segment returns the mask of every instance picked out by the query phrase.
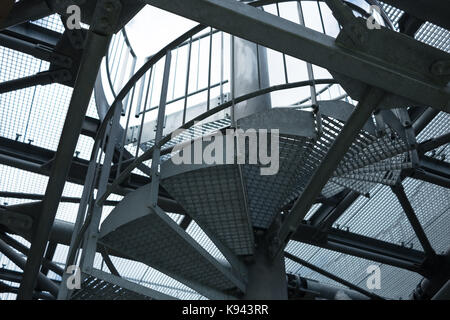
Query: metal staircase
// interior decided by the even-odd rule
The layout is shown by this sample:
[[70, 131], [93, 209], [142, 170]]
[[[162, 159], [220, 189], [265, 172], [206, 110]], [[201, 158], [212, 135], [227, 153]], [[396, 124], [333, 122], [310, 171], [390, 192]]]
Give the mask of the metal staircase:
[[[229, 80], [221, 79], [218, 85], [211, 84], [211, 43], [216, 30], [201, 34], [205, 27], [198, 25], [150, 57], [136, 70], [136, 55], [131, 49], [124, 55], [133, 57], [131, 70], [127, 69], [128, 61], [113, 62], [111, 49], [106, 59], [107, 83], [99, 73], [96, 86], [96, 96], [102, 121], [97, 133], [66, 265], [79, 264], [83, 275], [83, 288], [71, 293], [61, 286], [60, 298], [83, 299], [167, 299], [171, 297], [93, 268], [97, 246], [104, 246], [116, 255], [146, 264], [211, 299], [245, 298], [249, 290], [251, 262], [264, 258], [258, 247], [261, 233], [270, 231], [277, 222], [289, 215], [293, 202], [302, 198], [336, 140], [345, 129], [356, 111], [355, 106], [339, 99], [318, 101], [315, 86], [337, 84], [335, 79], [314, 79], [310, 73], [307, 80], [264, 87], [264, 70], [260, 70], [260, 52], [266, 49], [253, 43], [249, 54], [257, 62], [258, 87], [236, 96], [235, 61], [234, 41], [231, 50], [232, 71]], [[378, 184], [394, 186], [398, 184], [403, 170], [417, 166], [416, 140], [405, 109], [383, 109], [369, 114], [341, 161], [321, 190], [322, 198], [330, 199], [345, 190], [369, 197], [371, 189]], [[186, 91], [182, 97], [168, 99], [169, 80], [176, 77], [172, 57], [181, 47], [188, 48], [188, 65], [190, 67], [192, 44], [206, 37], [210, 40], [208, 87], [189, 94], [189, 67], [186, 76]], [[243, 150], [238, 150], [239, 143], [233, 147], [232, 163], [227, 162], [224, 133], [228, 130], [256, 130], [257, 141], [261, 140], [263, 131], [275, 133], [279, 158], [276, 174], [262, 175], [262, 170], [267, 168], [267, 163], [239, 163], [238, 153], [251, 153], [250, 138], [244, 141]], [[186, 219], [191, 219], [200, 227], [227, 260], [216, 259], [190, 236], [185, 227], [173, 220], [158, 204], [158, 197], [162, 194], [180, 206]], [[222, 139], [223, 157], [219, 163], [174, 163], [173, 158], [194, 145], [199, 145], [201, 154], [209, 147], [206, 138]], [[273, 108], [268, 97], [271, 92], [302, 87], [311, 87], [311, 104]], [[102, 208], [110, 195], [119, 192], [126, 195], [101, 224]], [[126, 180], [139, 171], [149, 177], [148, 184], [134, 190], [124, 188]], [[157, 87], [160, 91], [159, 104], [152, 101], [156, 68], [163, 67], [164, 71]], [[188, 107], [188, 96], [207, 92], [206, 102]], [[241, 117], [235, 116], [240, 105], [251, 104], [257, 111]], [[165, 108], [184, 99], [184, 108], [170, 113]], [[113, 95], [113, 101], [106, 101], [104, 90], [105, 81]], [[122, 78], [129, 73], [130, 79], [121, 83], [110, 78], [113, 73]], [[145, 115], [153, 111], [157, 112], [156, 118], [145, 123]], [[212, 97], [213, 86], [220, 87], [220, 95]], [[224, 93], [225, 82], [230, 82], [230, 93]], [[271, 108], [258, 108], [257, 103], [267, 103]], [[244, 80], [256, 83], [254, 74]], [[275, 140], [265, 141], [269, 147]], [[118, 70], [110, 70], [116, 64]], [[132, 113], [139, 122], [133, 121]], [[119, 35], [126, 38], [126, 32]]]
[[[260, 175], [261, 164], [180, 164], [174, 164], [169, 156], [160, 166], [161, 185], [185, 209], [187, 214], [199, 225], [219, 248], [223, 248], [225, 256], [251, 256], [254, 252], [253, 228], [268, 228], [277, 214], [292, 198], [300, 196], [305, 183], [312, 175], [321, 157], [345, 123], [343, 108], [354, 108], [341, 102], [324, 102], [323, 114], [319, 102], [319, 108], [322, 126], [319, 130], [314, 112], [297, 109], [276, 109], [246, 117], [237, 122], [239, 129], [256, 128], [262, 129], [281, 128], [280, 136], [280, 171], [274, 175]], [[152, 207], [149, 198], [151, 183], [128, 194], [110, 214], [100, 227], [99, 242], [133, 259], [147, 264], [210, 297], [223, 297], [219, 293], [238, 296], [246, 291], [246, 277], [240, 273], [239, 265], [233, 265], [234, 259], [230, 259], [230, 265], [226, 266], [212, 257], [158, 207]], [[408, 143], [401, 138], [406, 132], [398, 132], [387, 126], [385, 131], [377, 135], [375, 126], [371, 119], [361, 132], [357, 141], [353, 144], [324, 190], [327, 194], [339, 192], [345, 187], [366, 195], [376, 183], [395, 184], [400, 169], [412, 166]], [[302, 125], [289, 126], [289, 122]], [[207, 147], [203, 141], [202, 148]]]

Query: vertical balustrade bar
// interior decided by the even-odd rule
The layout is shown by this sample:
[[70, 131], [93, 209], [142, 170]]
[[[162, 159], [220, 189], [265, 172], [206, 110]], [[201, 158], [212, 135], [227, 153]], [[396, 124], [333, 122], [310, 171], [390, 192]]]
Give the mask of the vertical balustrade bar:
[[[288, 83], [289, 83], [288, 77], [287, 66], [286, 60], [286, 56], [283, 52], [282, 54], [283, 64], [285, 78], [285, 82]], [[277, 16], [280, 17], [280, 14], [279, 5], [280, 4], [276, 3]]]
[[144, 106], [142, 114], [141, 122], [139, 130], [138, 138], [137, 143], [136, 153], [135, 158], [137, 158], [139, 154], [139, 152], [141, 141], [143, 129], [145, 121], [146, 109], [151, 88], [152, 81], [153, 67], [154, 66], [152, 66], [149, 73], [149, 80], [146, 95], [144, 103]]
[[231, 111], [231, 121], [233, 125], [235, 121], [235, 114], [234, 116], [235, 110], [235, 37], [231, 35], [231, 62], [230, 60], [231, 69], [230, 73], [232, 74], [230, 75], [231, 81], [231, 98], [232, 102]]
[[[77, 216], [72, 234], [69, 248], [69, 252], [66, 259], [65, 270], [71, 265], [75, 264], [77, 258], [77, 254], [71, 251], [79, 251], [76, 243], [76, 239], [81, 230], [84, 221], [86, 217], [86, 211], [95, 187], [94, 183], [96, 180], [96, 174], [98, 167], [97, 159], [105, 138], [102, 141], [95, 144], [93, 148], [94, 153], [89, 164], [84, 187], [78, 210]], [[64, 272], [58, 294], [58, 300], [65, 300], [68, 298], [69, 292], [66, 282], [69, 274]]]
[[[127, 94], [123, 103], [122, 115], [124, 116], [126, 114], [128, 107], [131, 109], [132, 104], [134, 96], [135, 90], [133, 87], [131, 103], [129, 103], [130, 95], [129, 93]], [[130, 70], [129, 75], [127, 80], [131, 78], [133, 75], [135, 71], [136, 66], [137, 58], [133, 56], [133, 60], [132, 61]], [[124, 78], [120, 79], [123, 80], [123, 79]]]
[[[131, 109], [135, 96], [136, 84], [135, 84], [132, 89], [130, 105], [128, 112], [124, 133], [123, 132], [122, 142], [120, 146], [120, 153], [118, 161], [117, 169], [117, 173], [115, 174], [119, 175], [121, 171], [121, 168], [123, 160], [123, 156], [126, 143], [126, 139], [128, 131], [129, 123], [132, 110]], [[126, 108], [125, 106], [125, 110], [126, 112]]]
[[[92, 269], [96, 252], [99, 229], [103, 206], [99, 206], [96, 202], [92, 201], [92, 216], [87, 230], [85, 236], [84, 245], [81, 258], [81, 270], [84, 272], [90, 272]], [[100, 176], [97, 195], [101, 195], [105, 193], [110, 175], [111, 166], [116, 145], [120, 135], [120, 114], [121, 110], [120, 105], [115, 106], [114, 115], [111, 122], [111, 126], [108, 140], [106, 144], [104, 159], [103, 164], [100, 169]]]
[[[166, 107], [168, 86], [170, 73], [171, 57], [171, 52], [169, 49], [166, 54], [166, 59], [164, 68], [163, 79], [160, 98], [156, 128], [155, 139], [155, 144], [158, 144], [162, 138], [164, 126], [165, 113]], [[157, 205], [159, 186], [159, 182], [160, 176], [159, 172], [160, 156], [160, 147], [156, 147], [153, 152], [152, 162], [151, 167], [151, 175], [152, 173], [151, 182], [150, 196], [149, 198], [151, 207], [156, 207]]]
[[[312, 85], [310, 86], [311, 100], [311, 101], [313, 105], [317, 105], [317, 95], [315, 86], [314, 81], [314, 74], [312, 66], [312, 64], [308, 62], [306, 64], [307, 68], [308, 78], [311, 82], [312, 80]], [[297, 6], [299, 19], [300, 25], [306, 26], [305, 25], [305, 24], [303, 12], [301, 4], [298, 0], [297, 2]]]
[[186, 121], [187, 101], [189, 88], [190, 70], [191, 59], [192, 43], [192, 36], [189, 41], [188, 55], [187, 62], [187, 70], [185, 87], [185, 91], [183, 115], [183, 119], [182, 124], [184, 125]]
[[209, 55], [208, 74], [208, 81], [207, 100], [207, 111], [211, 110], [210, 109], [211, 89], [211, 71], [212, 61], [212, 57], [213, 31], [212, 27], [210, 28]]
[[221, 47], [220, 51], [221, 56], [220, 67], [220, 104], [224, 103], [223, 94], [223, 88], [224, 70], [224, 34], [225, 33], [221, 32]]
[[[147, 73], [145, 73], [141, 79], [140, 82], [140, 84], [138, 98], [135, 111], [135, 117], [138, 118], [141, 111], [141, 107], [144, 93], [145, 87], [145, 83], [147, 79]], [[145, 106], [144, 107], [145, 109]]]
[[174, 69], [173, 85], [172, 90], [172, 100], [174, 99], [175, 95], [176, 82], [177, 72], [178, 63], [179, 47], [177, 47], [176, 49], [175, 47], [176, 55]]

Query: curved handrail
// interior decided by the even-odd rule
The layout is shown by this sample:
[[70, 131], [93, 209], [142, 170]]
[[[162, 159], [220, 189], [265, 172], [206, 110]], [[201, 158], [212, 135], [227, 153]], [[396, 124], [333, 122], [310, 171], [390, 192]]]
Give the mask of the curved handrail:
[[159, 148], [177, 136], [183, 131], [193, 126], [197, 122], [201, 121], [233, 105], [256, 97], [262, 95], [276, 91], [302, 87], [312, 85], [313, 83], [318, 84], [324, 84], [337, 83], [336, 79], [316, 79], [314, 80], [309, 80], [276, 85], [246, 94], [224, 103], [192, 119], [173, 131], [172, 133], [168, 134], [157, 143], [148, 149], [125, 168], [107, 189], [101, 197], [97, 199], [96, 204], [100, 206], [107, 198], [127, 177], [135, 168], [144, 161], [151, 160], [153, 152], [155, 148]]
[[[139, 69], [127, 82], [115, 98], [104, 118], [102, 122], [95, 138], [95, 146], [100, 137], [104, 135], [107, 124], [111, 119], [117, 106], [122, 104], [122, 101], [130, 91], [149, 69], [165, 56], [167, 52], [174, 49], [185, 41], [206, 28], [206, 25], [199, 24], [174, 40], [148, 59]], [[333, 79], [319, 79], [315, 80], [295, 82], [278, 85], [263, 89], [247, 94], [224, 103], [198, 116], [182, 125], [176, 130], [182, 130], [191, 127], [195, 122], [200, 121], [236, 103], [267, 93], [280, 90], [299, 87], [308, 85], [338, 83]], [[166, 135], [159, 143], [154, 145], [131, 163], [119, 175], [102, 196], [97, 201], [98, 206], [104, 202], [108, 196], [112, 193], [119, 184], [122, 183], [128, 174], [144, 161], [149, 160], [155, 147], [160, 147], [176, 136]], [[293, 0], [258, 0], [246, 4], [255, 7], [278, 3], [289, 2]], [[372, 3], [374, 0], [370, 0]]]
[[[148, 59], [141, 67], [128, 81], [115, 98], [115, 99], [111, 106], [113, 106], [125, 98], [128, 93], [133, 87], [150, 68], [154, 65], [164, 56], [167, 51], [175, 48], [196, 34], [208, 27], [204, 25], [199, 24], [188, 31], [167, 45], [155, 54]], [[257, 0], [246, 4], [251, 6], [258, 7], [278, 3], [291, 2], [294, 0]], [[102, 124], [110, 119], [111, 119], [113, 112], [110, 108], [104, 118]], [[372, 3], [379, 3], [375, 0], [366, 0], [367, 2]], [[104, 134], [104, 128], [101, 134]], [[101, 128], [105, 126], [101, 126], [100, 130]], [[130, 48], [132, 50], [131, 45]]]

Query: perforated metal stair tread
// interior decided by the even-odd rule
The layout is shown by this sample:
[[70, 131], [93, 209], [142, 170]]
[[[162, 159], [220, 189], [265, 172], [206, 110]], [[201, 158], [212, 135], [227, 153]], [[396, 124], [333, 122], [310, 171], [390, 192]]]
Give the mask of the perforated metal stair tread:
[[126, 280], [98, 270], [92, 270], [91, 274], [84, 274], [84, 279], [81, 285], [81, 289], [75, 290], [71, 297], [71, 300], [171, 300], [176, 299], [172, 297], [146, 287], [144, 287]]
[[214, 241], [219, 241], [231, 250], [235, 255], [252, 255], [254, 248], [254, 242], [252, 230], [246, 209], [245, 204], [244, 192], [240, 180], [239, 170], [237, 165], [220, 165], [187, 172], [163, 179], [161, 183], [171, 196], [175, 198], [180, 204], [196, 222], [210, 237]]
[[149, 185], [138, 189], [126, 196], [104, 221], [100, 231], [100, 242], [107, 246], [136, 260], [144, 263], [166, 274], [179, 281], [192, 287], [193, 283], [222, 292], [236, 288], [244, 290], [244, 281], [233, 273], [229, 267], [223, 265], [207, 252], [169, 217], [159, 209], [149, 209], [146, 204], [149, 191]]

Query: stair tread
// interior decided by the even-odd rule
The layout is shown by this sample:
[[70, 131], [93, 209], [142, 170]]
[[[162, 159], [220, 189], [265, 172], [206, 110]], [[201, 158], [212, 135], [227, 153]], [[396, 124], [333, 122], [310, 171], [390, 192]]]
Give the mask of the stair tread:
[[100, 242], [109, 247], [122, 253], [131, 258], [144, 263], [160, 271], [185, 284], [193, 282], [220, 291], [236, 288], [244, 289], [244, 282], [232, 273], [231, 269], [223, 265], [207, 252], [169, 217], [162, 211], [150, 209], [146, 203], [151, 186], [147, 185], [136, 190], [126, 196], [104, 221], [100, 230]]

